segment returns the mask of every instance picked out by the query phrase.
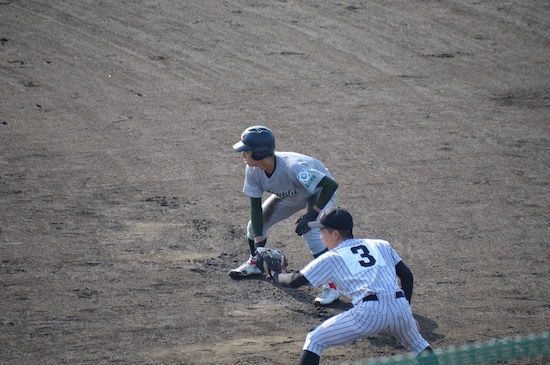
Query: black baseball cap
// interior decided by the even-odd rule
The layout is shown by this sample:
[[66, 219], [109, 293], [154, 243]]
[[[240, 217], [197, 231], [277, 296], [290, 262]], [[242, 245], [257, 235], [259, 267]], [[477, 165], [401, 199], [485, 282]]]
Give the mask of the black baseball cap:
[[319, 221], [313, 221], [308, 223], [309, 228], [329, 228], [340, 231], [347, 231], [352, 232], [353, 226], [353, 219], [350, 213], [346, 209], [340, 208], [333, 208], [322, 212]]

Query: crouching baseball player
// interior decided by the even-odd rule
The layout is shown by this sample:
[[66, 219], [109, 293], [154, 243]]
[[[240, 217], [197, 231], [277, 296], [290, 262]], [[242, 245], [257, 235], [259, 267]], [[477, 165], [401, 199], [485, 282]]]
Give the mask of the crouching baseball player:
[[[439, 364], [428, 343], [420, 333], [410, 305], [413, 288], [413, 274], [387, 240], [376, 239], [356, 239], [353, 235], [353, 218], [346, 209], [334, 208], [321, 213], [320, 220], [307, 223], [312, 228], [320, 228], [320, 235], [329, 251], [311, 262], [298, 272], [292, 273], [284, 273], [279, 262], [271, 262], [270, 257], [265, 256], [264, 261], [276, 283], [295, 288], [308, 284], [316, 287], [328, 282], [335, 282], [340, 292], [352, 300], [353, 308], [328, 319], [307, 335], [303, 348], [300, 365], [319, 365], [321, 352], [332, 346], [347, 343], [366, 336], [371, 336], [381, 332], [388, 332], [398, 339], [402, 345], [415, 354], [425, 353], [419, 358], [422, 364]], [[401, 288], [397, 283], [400, 278]]]
[[[295, 231], [305, 242], [314, 258], [328, 251], [320, 237], [318, 228], [310, 229], [308, 222], [317, 220], [320, 210], [332, 207], [335, 202], [338, 185], [331, 174], [321, 161], [309, 156], [293, 152], [280, 152], [275, 150], [275, 137], [272, 131], [264, 126], [253, 126], [246, 129], [241, 135], [241, 140], [233, 146], [234, 150], [241, 153], [246, 165], [243, 192], [250, 197], [250, 218], [247, 228], [247, 233], [250, 256], [246, 262], [229, 272], [230, 277], [237, 278], [263, 274], [263, 263], [257, 262], [256, 249], [265, 247], [268, 233], [272, 226], [301, 211], [306, 211], [297, 221]], [[328, 281], [314, 301], [318, 305], [327, 305], [339, 299], [339, 292], [334, 284]], [[262, 204], [262, 197], [265, 192], [270, 193]]]

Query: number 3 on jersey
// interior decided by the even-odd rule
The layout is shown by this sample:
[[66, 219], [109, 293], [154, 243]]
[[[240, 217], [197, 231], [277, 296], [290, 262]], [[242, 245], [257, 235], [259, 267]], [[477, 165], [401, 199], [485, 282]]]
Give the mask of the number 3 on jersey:
[[381, 250], [375, 243], [372, 243], [365, 240], [361, 240], [354, 245], [339, 249], [335, 248], [346, 264], [352, 275], [357, 274], [366, 270], [371, 270], [383, 266], [387, 266]]
[[375, 265], [376, 264], [376, 260], [370, 253], [367, 247], [363, 245], [352, 247], [351, 248], [352, 253], [358, 255], [363, 259], [359, 260], [359, 264], [363, 267], [370, 267]]

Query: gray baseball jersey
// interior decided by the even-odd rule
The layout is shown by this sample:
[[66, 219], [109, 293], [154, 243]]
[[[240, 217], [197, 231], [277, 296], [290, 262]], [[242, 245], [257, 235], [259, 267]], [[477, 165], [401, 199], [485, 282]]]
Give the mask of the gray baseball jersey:
[[274, 155], [276, 160], [276, 167], [273, 175], [268, 178], [262, 169], [255, 167], [246, 166], [245, 177], [243, 192], [247, 195], [254, 198], [261, 198], [264, 192], [273, 194], [280, 198], [299, 204], [305, 205], [321, 188], [317, 189], [318, 183], [326, 176], [333, 178], [327, 168], [318, 160], [309, 156], [292, 152], [280, 152], [276, 151]]
[[[273, 194], [262, 203], [264, 215], [264, 226], [263, 237], [266, 238], [269, 230], [272, 226], [309, 206], [314, 205], [322, 189], [318, 187], [319, 182], [326, 176], [334, 179], [323, 163], [316, 159], [306, 155], [292, 152], [276, 152], [274, 154], [277, 168], [269, 178], [261, 168], [246, 166], [245, 178], [243, 192], [253, 198], [261, 198], [264, 192]], [[325, 250], [325, 246], [320, 237], [319, 229], [313, 229], [301, 236], [314, 256]], [[254, 234], [250, 220], [247, 227], [247, 237], [253, 240]], [[324, 208], [329, 209], [335, 204], [336, 192]]]
[[[396, 293], [401, 292], [394, 266], [401, 261], [400, 257], [387, 241], [371, 239], [349, 239], [311, 262], [300, 271], [314, 287], [330, 282], [336, 283], [340, 292], [351, 299], [354, 307], [328, 320], [308, 334], [303, 349], [320, 355], [323, 350], [331, 346], [346, 343], [365, 336], [371, 336], [385, 330], [393, 335], [409, 350], [417, 354], [423, 351], [429, 345], [418, 331], [410, 306], [404, 297], [396, 298]], [[375, 293], [377, 300], [364, 302], [363, 298]]]

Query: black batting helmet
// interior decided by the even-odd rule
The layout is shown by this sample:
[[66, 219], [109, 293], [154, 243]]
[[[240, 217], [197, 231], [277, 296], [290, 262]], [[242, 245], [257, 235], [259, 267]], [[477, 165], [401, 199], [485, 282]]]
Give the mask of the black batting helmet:
[[258, 161], [274, 154], [275, 148], [275, 138], [273, 132], [268, 128], [264, 126], [253, 126], [248, 128], [242, 133], [240, 141], [236, 143], [233, 147], [235, 151], [240, 152], [249, 150], [253, 150], [251, 158]]

